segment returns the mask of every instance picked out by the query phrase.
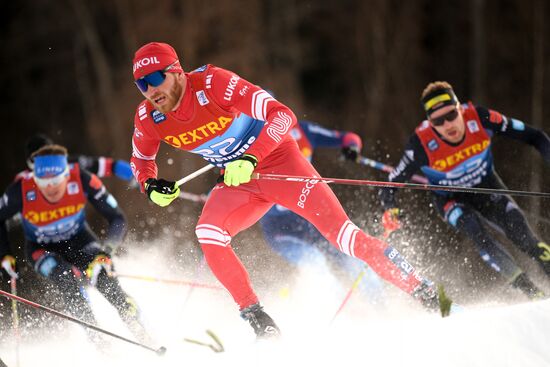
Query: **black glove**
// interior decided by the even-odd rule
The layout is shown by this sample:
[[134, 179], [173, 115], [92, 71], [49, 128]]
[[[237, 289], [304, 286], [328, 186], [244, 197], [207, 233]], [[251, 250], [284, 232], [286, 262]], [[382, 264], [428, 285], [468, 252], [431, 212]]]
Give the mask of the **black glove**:
[[162, 207], [169, 205], [174, 199], [178, 197], [180, 193], [180, 189], [176, 186], [174, 181], [169, 181], [162, 179], [158, 179], [150, 178], [145, 181], [145, 188], [148, 196], [151, 201], [158, 205]]
[[359, 147], [357, 146], [349, 146], [347, 147], [343, 147], [341, 151], [342, 154], [345, 159], [350, 161], [357, 162], [359, 157]]

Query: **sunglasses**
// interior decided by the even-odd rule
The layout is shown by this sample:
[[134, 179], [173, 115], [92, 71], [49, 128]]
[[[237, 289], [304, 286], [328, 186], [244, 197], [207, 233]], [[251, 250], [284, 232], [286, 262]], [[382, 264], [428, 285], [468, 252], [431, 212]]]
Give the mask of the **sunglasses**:
[[33, 176], [35, 182], [39, 187], [56, 186], [60, 184], [65, 180], [69, 172], [67, 168], [63, 173], [60, 174], [53, 177], [44, 178], [40, 178], [35, 176]]
[[458, 116], [459, 113], [457, 109], [453, 109], [444, 115], [436, 118], [430, 118], [430, 122], [431, 122], [433, 126], [440, 126], [444, 125], [445, 121], [453, 122]]
[[136, 80], [135, 79], [135, 83], [138, 88], [141, 92], [146, 92], [149, 85], [156, 87], [160, 86], [164, 81], [166, 77], [166, 72], [176, 65], [180, 61], [178, 60], [161, 70], [156, 71], [146, 75]]

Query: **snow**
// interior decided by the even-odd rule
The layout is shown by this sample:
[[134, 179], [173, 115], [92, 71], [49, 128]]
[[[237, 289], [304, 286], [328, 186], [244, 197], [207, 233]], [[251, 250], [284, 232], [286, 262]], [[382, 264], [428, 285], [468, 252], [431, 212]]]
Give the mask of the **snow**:
[[[281, 340], [255, 342], [252, 330], [238, 315], [237, 309], [226, 291], [174, 285], [121, 278], [122, 286], [137, 300], [152, 336], [167, 349], [166, 356], [160, 357], [147, 350], [112, 338], [109, 352], [99, 352], [88, 341], [80, 326], [60, 319], [61, 331], [45, 332], [42, 339], [23, 337], [20, 347], [20, 367], [35, 366], [43, 367], [81, 364], [103, 366], [276, 366], [325, 365], [398, 366], [520, 366], [525, 367], [550, 366], [550, 300], [511, 305], [497, 304], [472, 306], [446, 319], [426, 313], [404, 295], [389, 286], [384, 288], [384, 295], [378, 304], [373, 304], [363, 295], [355, 294], [334, 322], [330, 321], [348, 290], [326, 273], [306, 267], [287, 288], [281, 288], [281, 284], [272, 284], [270, 289], [258, 289], [266, 310], [278, 323], [285, 335]], [[117, 270], [121, 273], [146, 275], [167, 278], [189, 279], [189, 274], [178, 274], [160, 267], [158, 261], [143, 255], [118, 259]], [[93, 290], [90, 295], [101, 327], [132, 338], [109, 304]], [[205, 329], [212, 329], [224, 343], [225, 353], [216, 353], [205, 347], [183, 342], [185, 337], [210, 342]], [[0, 346], [0, 355], [9, 367], [15, 367], [14, 340], [6, 340]], [[196, 275], [196, 281], [216, 284], [207, 270]], [[142, 274], [145, 268], [150, 273]]]

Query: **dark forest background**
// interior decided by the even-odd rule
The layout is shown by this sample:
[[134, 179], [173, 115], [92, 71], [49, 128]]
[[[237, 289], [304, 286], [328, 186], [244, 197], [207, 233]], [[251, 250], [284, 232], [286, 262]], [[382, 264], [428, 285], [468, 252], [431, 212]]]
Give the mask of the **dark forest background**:
[[[0, 85], [3, 131], [1, 141], [0, 186], [6, 187], [17, 172], [25, 168], [23, 146], [27, 137], [39, 131], [48, 134], [75, 154], [106, 155], [129, 160], [134, 110], [141, 97], [132, 80], [131, 62], [135, 49], [151, 40], [171, 43], [178, 52], [184, 69], [189, 71], [208, 62], [231, 70], [256, 84], [273, 90], [300, 117], [334, 128], [356, 131], [365, 141], [364, 155], [396, 165], [406, 140], [423, 117], [419, 102], [420, 91], [432, 80], [449, 80], [460, 99], [489, 107], [550, 132], [548, 103], [550, 99], [550, 5], [543, 0], [470, 0], [466, 1], [388, 0], [291, 1], [131, 0], [39, 0], [4, 2], [0, 14]], [[409, 213], [411, 237], [402, 247], [413, 263], [426, 267], [437, 280], [447, 280], [456, 275], [470, 284], [488, 284], [492, 277], [473, 251], [471, 243], [443, 225], [429, 206], [428, 194], [402, 192], [402, 205]], [[195, 222], [201, 207], [181, 200], [164, 211], [149, 204], [145, 197], [115, 179], [104, 180], [128, 215], [132, 237], [146, 242], [167, 233], [193, 244]], [[494, 140], [496, 168], [511, 189], [550, 191], [549, 169], [534, 149], [511, 140]], [[351, 217], [364, 227], [376, 232], [380, 211], [374, 189], [334, 187]], [[319, 151], [315, 163], [322, 174], [337, 177], [385, 179], [381, 173], [338, 160], [336, 151]], [[204, 165], [199, 159], [163, 146], [158, 160], [162, 177], [177, 179]], [[521, 206], [529, 212], [531, 223], [542, 236], [549, 240], [548, 201], [517, 198]], [[248, 261], [247, 247], [255, 253], [262, 240], [256, 227], [248, 234], [239, 236], [241, 256]], [[212, 173], [189, 184], [185, 189], [197, 193], [206, 192], [217, 177]], [[92, 223], [100, 225], [100, 221], [92, 215]], [[19, 248], [21, 239], [13, 242]]]

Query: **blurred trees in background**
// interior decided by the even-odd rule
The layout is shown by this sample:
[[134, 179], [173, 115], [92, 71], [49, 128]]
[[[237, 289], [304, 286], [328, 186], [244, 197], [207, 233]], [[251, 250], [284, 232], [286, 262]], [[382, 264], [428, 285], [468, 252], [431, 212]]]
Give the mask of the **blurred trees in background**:
[[[402, 145], [422, 116], [418, 101], [419, 93], [429, 81], [442, 79], [450, 81], [463, 101], [474, 97], [476, 103], [488, 106], [542, 127], [547, 112], [543, 106], [550, 92], [544, 89], [549, 67], [548, 26], [544, 19], [549, 7], [541, 0], [518, 0], [496, 1], [485, 0], [453, 1], [439, 4], [428, 1], [313, 1], [237, 0], [230, 3], [211, 1], [160, 1], [100, 0], [92, 2], [78, 0], [10, 2], [2, 16], [1, 37], [4, 49], [1, 57], [5, 134], [1, 149], [4, 156], [21, 155], [24, 138], [37, 131], [49, 133], [72, 149], [92, 154], [108, 154], [128, 158], [134, 109], [141, 97], [131, 81], [131, 58], [136, 48], [149, 41], [160, 40], [174, 44], [187, 71], [206, 63], [213, 63], [233, 70], [249, 80], [271, 89], [301, 117], [306, 116], [329, 126], [357, 130], [373, 149], [391, 153], [393, 163]], [[14, 159], [2, 164], [3, 183], [7, 185], [12, 174], [21, 167], [22, 160]]]
[[[1, 16], [0, 35], [3, 50], [0, 58], [4, 132], [0, 149], [4, 159], [0, 169], [2, 187], [7, 187], [15, 173], [24, 168], [23, 145], [26, 138], [37, 131], [47, 133], [74, 153], [107, 155], [129, 160], [135, 108], [142, 98], [132, 82], [131, 62], [135, 49], [148, 41], [170, 42], [178, 52], [185, 70], [189, 71], [206, 63], [212, 63], [234, 71], [250, 81], [274, 91], [279, 99], [294, 109], [298, 117], [320, 122], [329, 127], [357, 131], [366, 143], [364, 154], [395, 165], [408, 137], [423, 117], [419, 102], [420, 92], [429, 81], [446, 80], [453, 84], [459, 98], [492, 108], [548, 131], [550, 88], [544, 88], [550, 77], [548, 6], [543, 0], [481, 0], [436, 2], [424, 0], [367, 0], [315, 1], [237, 0], [226, 2], [207, 0], [94, 0], [36, 0], [6, 2]], [[520, 144], [496, 139], [495, 146], [496, 167], [511, 188], [550, 190], [549, 169], [534, 150]], [[113, 181], [110, 186], [119, 199], [137, 234], [153, 228], [157, 219], [143, 212], [161, 213], [137, 193], [124, 191], [123, 186]], [[175, 179], [203, 165], [197, 158], [163, 147], [158, 159], [162, 176]], [[353, 191], [337, 188], [346, 205], [365, 217], [378, 209], [373, 191]], [[317, 161], [318, 170], [358, 178], [383, 176], [366, 168], [340, 169], [336, 158]], [[211, 178], [196, 181], [186, 188], [203, 193], [213, 185], [213, 173]], [[522, 205], [541, 206], [540, 213], [548, 211], [548, 202], [519, 200]], [[196, 218], [200, 210], [181, 204], [181, 211], [190, 210]], [[193, 223], [188, 223], [186, 237], [192, 239]], [[357, 195], [367, 198], [357, 201]]]

